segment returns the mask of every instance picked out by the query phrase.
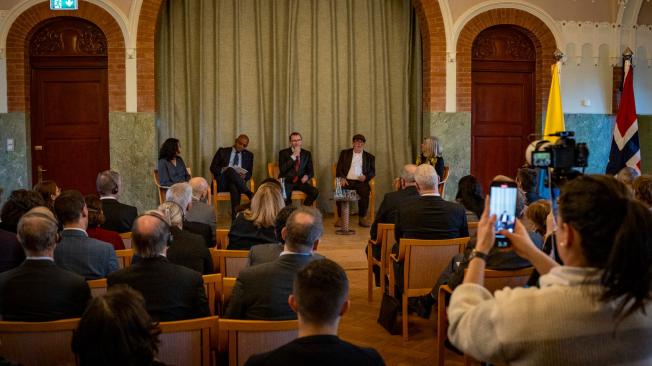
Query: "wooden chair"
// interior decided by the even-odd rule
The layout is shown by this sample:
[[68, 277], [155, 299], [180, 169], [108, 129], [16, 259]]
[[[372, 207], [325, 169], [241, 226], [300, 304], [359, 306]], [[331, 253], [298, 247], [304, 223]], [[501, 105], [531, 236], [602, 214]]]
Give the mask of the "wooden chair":
[[[217, 182], [214, 178], [212, 181], [213, 201], [214, 210], [215, 210], [216, 219], [219, 218], [219, 202], [226, 201], [230, 202], [230, 192], [218, 192], [218, 186]], [[255, 192], [255, 184], [253, 176], [247, 182], [251, 191], [251, 192]], [[245, 194], [241, 194], [241, 202], [248, 202], [249, 198]], [[230, 216], [230, 205], [228, 212]]]
[[132, 237], [132, 232], [124, 232], [126, 233], [121, 233], [119, 234], [121, 238], [126, 249], [131, 249]]
[[0, 321], [0, 354], [7, 359], [25, 365], [76, 365], [76, 359], [71, 349], [71, 343], [73, 332], [78, 326], [79, 318], [46, 322], [18, 322]]
[[[367, 246], [368, 281], [368, 301], [373, 301], [373, 291], [374, 283], [373, 267], [377, 265], [380, 269], [380, 283], [382, 291], [385, 291], [387, 275], [389, 268], [389, 263], [388, 259], [391, 253], [391, 248], [395, 242], [394, 231], [394, 224], [379, 223], [377, 227], [377, 236], [375, 240], [369, 240]], [[373, 256], [373, 246], [380, 246], [381, 256], [380, 260], [375, 259]]]
[[246, 266], [247, 261], [249, 253], [248, 250], [216, 250], [219, 261], [219, 269], [221, 274], [225, 277], [237, 277], [242, 269]]
[[[278, 162], [268, 163], [268, 176], [271, 178], [278, 179], [280, 172]], [[291, 191], [291, 200], [300, 200], [302, 203], [306, 197], [305, 193], [298, 191]], [[313, 187], [317, 187], [317, 179], [313, 176], [310, 181], [310, 183]], [[313, 207], [316, 207], [316, 202], [317, 201], [313, 202]]]
[[[398, 256], [392, 253], [391, 257], [394, 262], [403, 262], [404, 266], [403, 273], [402, 315], [402, 320], [403, 336], [404, 340], [408, 340], [408, 298], [425, 295], [431, 292], [443, 268], [449, 263], [451, 258], [455, 255], [463, 252], [465, 245], [470, 241], [468, 237], [461, 238], [438, 240], [401, 239], [400, 242]], [[393, 270], [390, 270], [390, 290], [392, 293], [395, 283], [395, 275]]]
[[100, 278], [102, 279], [91, 280], [87, 280], [87, 283], [90, 289], [93, 298], [98, 297], [104, 295], [107, 291], [107, 279], [105, 278]]
[[209, 248], [209, 253], [210, 251], [212, 261], [213, 269], [212, 273], [219, 273], [219, 257], [217, 253], [217, 250], [219, 249], [213, 248]]
[[[169, 186], [162, 186], [160, 183], [160, 178], [159, 173], [157, 169], [153, 169], [153, 176], [156, 187], [157, 186], [159, 198], [159, 204], [165, 203], [166, 199], [166, 193]], [[186, 169], [189, 175], [192, 177], [192, 171], [191, 167], [187, 167]]]
[[251, 355], [271, 351], [296, 339], [298, 335], [298, 320], [278, 321], [241, 320], [219, 319], [219, 324], [220, 336], [225, 335], [228, 339], [228, 352], [229, 366], [239, 366], [244, 364]]
[[[485, 281], [484, 286], [492, 293], [499, 289], [506, 287], [520, 287], [526, 284], [533, 270], [533, 267], [516, 270], [495, 270], [485, 269], [484, 273]], [[439, 288], [438, 294], [437, 311], [437, 349], [438, 365], [443, 366], [445, 358], [445, 349], [444, 344], [447, 337], [448, 321], [446, 309], [446, 297], [453, 293], [452, 289], [448, 285], [444, 285]], [[465, 355], [465, 365], [471, 364], [471, 358]]]
[[471, 238], [477, 237], [477, 231], [479, 222], [477, 221], [473, 222], [468, 222], [467, 224], [469, 236]]
[[[368, 213], [369, 221], [373, 223], [375, 216], [375, 177], [369, 180], [370, 190], [369, 202]], [[333, 187], [336, 187], [337, 183], [336, 184], [337, 175], [336, 171], [337, 163], [332, 164]], [[336, 221], [340, 218], [337, 211], [337, 202], [334, 201], [334, 217]]]
[[208, 366], [213, 364], [211, 357], [212, 350], [216, 350], [217, 338], [218, 316], [207, 317], [180, 321], [160, 322], [159, 326], [161, 330], [158, 358], [161, 362], [170, 365], [197, 365]]
[[228, 235], [230, 230], [231, 229], [216, 229], [215, 237], [216, 239], [216, 249], [226, 249], [228, 245], [229, 241]]
[[221, 299], [218, 298], [222, 291], [221, 289], [222, 285], [222, 274], [208, 274], [208, 275], [202, 275], [204, 287], [206, 294], [211, 315], [216, 315], [217, 305]]
[[120, 268], [126, 268], [130, 266], [131, 265], [134, 254], [134, 250], [132, 249], [126, 249], [122, 250], [116, 250], [115, 252], [118, 259], [118, 263]]
[[220, 315], [223, 315], [226, 309], [226, 306], [228, 303], [232, 294], [237, 278], [233, 277], [226, 277], [222, 276], [222, 282], [220, 299], [221, 301]]

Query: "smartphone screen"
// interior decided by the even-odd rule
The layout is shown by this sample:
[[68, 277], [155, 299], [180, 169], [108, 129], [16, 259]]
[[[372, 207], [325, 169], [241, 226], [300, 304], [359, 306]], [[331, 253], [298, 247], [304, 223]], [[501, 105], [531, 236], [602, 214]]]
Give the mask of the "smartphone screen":
[[490, 193], [490, 214], [495, 214], [496, 216], [495, 228], [496, 232], [495, 245], [498, 248], [504, 248], [510, 245], [506, 237], [497, 233], [499, 231], [504, 229], [513, 232], [515, 224], [516, 214], [516, 210], [517, 188], [515, 183], [509, 182], [498, 182], [496, 183], [492, 183]]

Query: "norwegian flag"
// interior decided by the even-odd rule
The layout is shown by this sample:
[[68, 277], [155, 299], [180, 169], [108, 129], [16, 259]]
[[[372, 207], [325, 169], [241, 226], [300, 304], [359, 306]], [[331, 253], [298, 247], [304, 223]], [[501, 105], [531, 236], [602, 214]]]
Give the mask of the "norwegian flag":
[[629, 60], [625, 60], [625, 78], [623, 86], [623, 90], [614, 128], [609, 160], [606, 171], [607, 174], [616, 175], [624, 166], [629, 166], [635, 169], [640, 173], [640, 159], [641, 161], [637, 118], [633, 86], [633, 68]]

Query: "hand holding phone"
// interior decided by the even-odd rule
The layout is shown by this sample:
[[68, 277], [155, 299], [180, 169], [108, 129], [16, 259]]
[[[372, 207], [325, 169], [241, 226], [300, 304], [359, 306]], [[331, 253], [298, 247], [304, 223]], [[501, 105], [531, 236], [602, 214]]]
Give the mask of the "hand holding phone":
[[492, 182], [490, 189], [490, 215], [496, 215], [495, 228], [495, 246], [498, 248], [506, 248], [510, 246], [509, 240], [503, 235], [498, 232], [502, 230], [506, 230], [511, 233], [514, 229], [516, 218], [516, 210], [517, 186], [515, 182]]

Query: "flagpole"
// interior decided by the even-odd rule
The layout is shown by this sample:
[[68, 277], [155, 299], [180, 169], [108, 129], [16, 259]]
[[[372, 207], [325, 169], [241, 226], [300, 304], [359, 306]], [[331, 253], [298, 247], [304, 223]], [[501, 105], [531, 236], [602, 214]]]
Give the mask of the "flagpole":
[[631, 61], [633, 57], [633, 51], [628, 47], [626, 47], [622, 54], [623, 58], [623, 84], [624, 86], [625, 79], [628, 72], [632, 64]]

